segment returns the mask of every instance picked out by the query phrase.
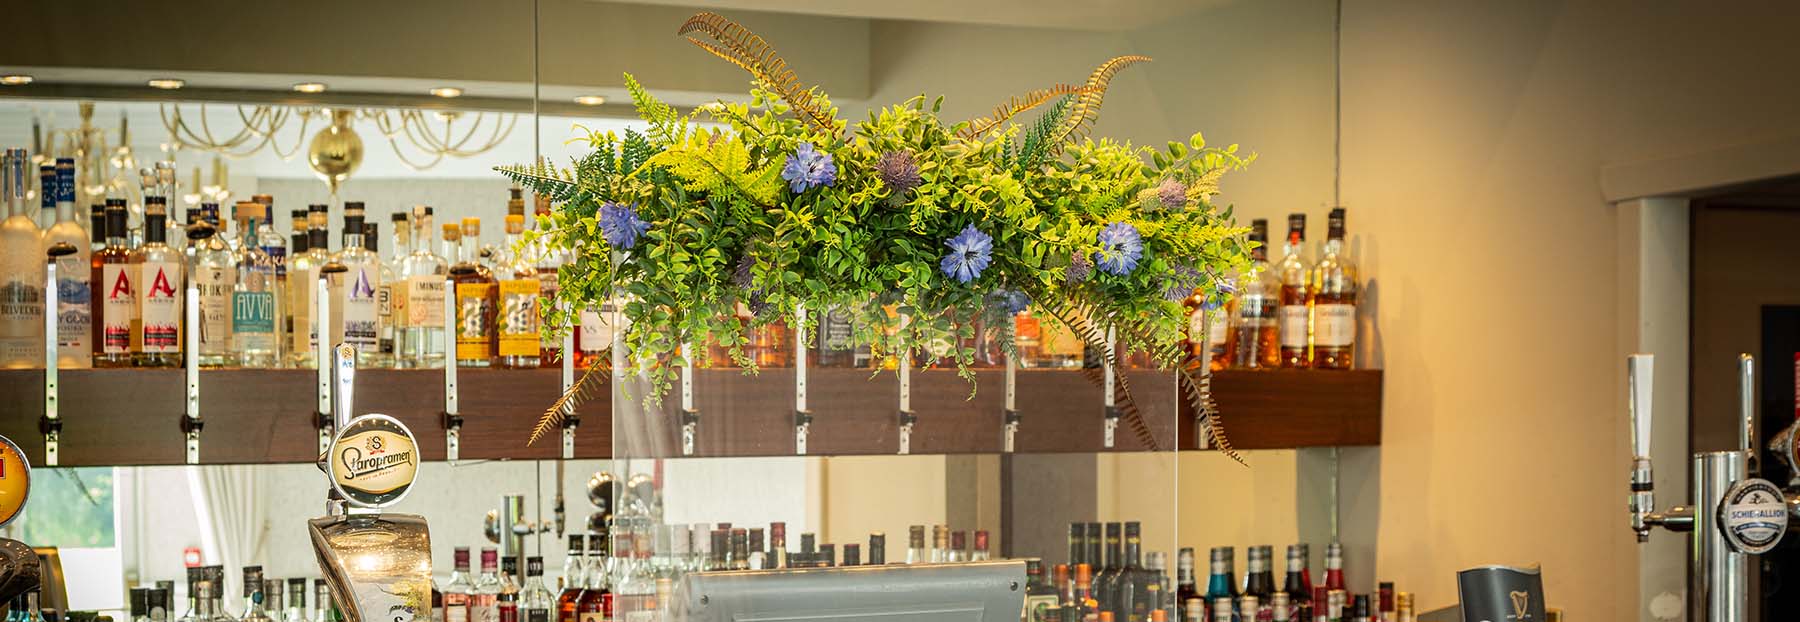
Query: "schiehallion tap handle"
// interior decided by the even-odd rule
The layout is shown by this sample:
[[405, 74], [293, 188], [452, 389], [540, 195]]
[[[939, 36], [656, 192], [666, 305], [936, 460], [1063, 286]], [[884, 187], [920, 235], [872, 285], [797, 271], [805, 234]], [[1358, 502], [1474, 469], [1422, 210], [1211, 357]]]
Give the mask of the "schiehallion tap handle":
[[1652, 390], [1654, 355], [1639, 353], [1628, 356], [1628, 395], [1631, 424], [1633, 457], [1647, 458], [1650, 454], [1652, 415]]

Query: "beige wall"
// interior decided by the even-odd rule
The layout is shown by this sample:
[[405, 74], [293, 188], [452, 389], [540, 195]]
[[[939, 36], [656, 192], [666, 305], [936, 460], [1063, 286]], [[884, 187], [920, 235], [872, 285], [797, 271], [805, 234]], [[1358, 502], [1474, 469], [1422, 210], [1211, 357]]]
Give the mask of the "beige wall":
[[1637, 618], [1636, 546], [1624, 526], [1622, 476], [1627, 462], [1620, 362], [1627, 347], [1610, 324], [1616, 309], [1616, 212], [1601, 199], [1601, 167], [1671, 157], [1800, 133], [1800, 88], [1790, 79], [1800, 60], [1790, 35], [1800, 7], [1770, 3], [1624, 3], [1610, 2], [1432, 3], [1351, 0], [1346, 2], [1343, 47], [1343, 193], [1357, 229], [1370, 234], [1361, 258], [1372, 279], [1387, 375], [1384, 434], [1379, 463], [1379, 573], [1417, 588], [1427, 609], [1453, 603], [1455, 570], [1480, 563], [1543, 563], [1550, 604], [1565, 607], [1572, 619], [1620, 620]]

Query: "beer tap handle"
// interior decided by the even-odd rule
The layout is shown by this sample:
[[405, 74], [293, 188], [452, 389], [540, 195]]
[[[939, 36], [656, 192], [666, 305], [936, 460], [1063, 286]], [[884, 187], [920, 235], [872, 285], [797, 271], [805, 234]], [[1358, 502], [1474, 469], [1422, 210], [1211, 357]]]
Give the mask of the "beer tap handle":
[[1652, 409], [1653, 355], [1640, 353], [1628, 356], [1628, 403], [1630, 414], [1633, 459], [1630, 474], [1630, 497], [1631, 525], [1640, 543], [1648, 541], [1649, 531], [1654, 521], [1651, 515], [1654, 511], [1653, 479], [1650, 456]]
[[1747, 453], [1747, 473], [1751, 476], [1757, 476], [1761, 470], [1757, 442], [1756, 402], [1754, 358], [1751, 354], [1743, 353], [1738, 356], [1738, 374], [1740, 393], [1740, 440], [1739, 447]]

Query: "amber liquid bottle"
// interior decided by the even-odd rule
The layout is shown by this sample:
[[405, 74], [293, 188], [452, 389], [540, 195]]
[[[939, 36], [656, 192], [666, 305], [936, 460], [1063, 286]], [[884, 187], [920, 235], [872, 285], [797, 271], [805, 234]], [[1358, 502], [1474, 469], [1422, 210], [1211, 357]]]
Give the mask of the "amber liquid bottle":
[[1230, 323], [1231, 359], [1229, 367], [1244, 369], [1271, 369], [1281, 366], [1278, 311], [1281, 284], [1267, 260], [1267, 221], [1262, 219], [1252, 220], [1252, 231], [1248, 238], [1259, 245], [1251, 251], [1252, 263], [1237, 279], [1237, 297], [1232, 301], [1228, 315]]
[[1289, 231], [1283, 259], [1277, 267], [1281, 285], [1278, 311], [1280, 319], [1280, 361], [1283, 368], [1305, 368], [1311, 366], [1311, 343], [1310, 302], [1307, 284], [1308, 269], [1302, 257], [1306, 216], [1299, 212], [1288, 216]]
[[579, 598], [586, 586], [585, 582], [586, 576], [582, 559], [586, 536], [578, 534], [570, 534], [569, 543], [562, 581], [563, 587], [557, 601], [557, 622], [577, 622]]
[[127, 247], [126, 204], [123, 199], [108, 199], [103, 209], [105, 224], [105, 247], [91, 256], [93, 359], [94, 367], [129, 367], [133, 365], [130, 331], [136, 315], [135, 272], [129, 268], [131, 252]]
[[1321, 259], [1311, 272], [1309, 282], [1311, 286], [1313, 338], [1312, 357], [1313, 367], [1320, 369], [1351, 369], [1354, 365], [1354, 357], [1359, 287], [1357, 269], [1343, 254], [1345, 208], [1333, 208], [1328, 217], [1328, 236]]
[[577, 622], [609, 622], [613, 617], [613, 600], [614, 596], [609, 587], [609, 578], [605, 569], [607, 559], [610, 555], [609, 531], [603, 529], [597, 534], [589, 536], [588, 556], [594, 561], [590, 563], [590, 571], [585, 588], [579, 596], [577, 607]]
[[497, 281], [490, 269], [480, 264], [478, 255], [480, 226], [479, 218], [467, 217], [462, 220], [461, 231], [454, 231], [455, 225], [446, 224], [444, 230], [445, 240], [459, 240], [457, 259], [449, 269], [449, 276], [454, 286], [457, 313], [455, 341], [455, 357], [457, 365], [463, 367], [493, 367], [497, 349], [496, 315], [498, 306]]

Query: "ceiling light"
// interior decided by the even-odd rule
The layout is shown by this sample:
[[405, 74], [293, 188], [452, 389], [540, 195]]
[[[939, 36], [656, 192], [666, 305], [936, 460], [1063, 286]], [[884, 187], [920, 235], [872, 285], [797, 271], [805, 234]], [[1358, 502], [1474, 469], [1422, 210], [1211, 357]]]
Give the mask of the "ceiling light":
[[146, 84], [153, 88], [168, 90], [173, 90], [185, 87], [185, 81], [180, 79], [164, 78], [150, 79]]
[[33, 82], [34, 78], [30, 75], [16, 74], [0, 75], [0, 85], [11, 86], [25, 85]]
[[316, 82], [304, 82], [293, 85], [293, 90], [297, 92], [306, 93], [321, 93], [327, 90], [327, 84]]
[[574, 98], [574, 101], [578, 104], [586, 106], [596, 106], [604, 104], [606, 100], [605, 96], [595, 95], [582, 95]]
[[463, 95], [463, 89], [456, 87], [438, 87], [430, 89], [430, 94], [442, 98], [454, 98]]

